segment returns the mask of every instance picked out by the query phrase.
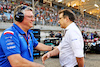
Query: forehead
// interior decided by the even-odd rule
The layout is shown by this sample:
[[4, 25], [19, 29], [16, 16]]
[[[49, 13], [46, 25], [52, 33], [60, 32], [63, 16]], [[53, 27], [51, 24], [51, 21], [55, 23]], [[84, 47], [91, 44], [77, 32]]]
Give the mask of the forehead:
[[60, 13], [59, 16], [59, 18], [63, 17], [63, 13]]

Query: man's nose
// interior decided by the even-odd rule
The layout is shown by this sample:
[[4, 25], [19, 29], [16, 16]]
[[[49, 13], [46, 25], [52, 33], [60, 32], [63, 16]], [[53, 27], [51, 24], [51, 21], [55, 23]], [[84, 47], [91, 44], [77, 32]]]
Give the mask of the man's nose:
[[35, 21], [35, 18], [33, 16], [32, 20]]

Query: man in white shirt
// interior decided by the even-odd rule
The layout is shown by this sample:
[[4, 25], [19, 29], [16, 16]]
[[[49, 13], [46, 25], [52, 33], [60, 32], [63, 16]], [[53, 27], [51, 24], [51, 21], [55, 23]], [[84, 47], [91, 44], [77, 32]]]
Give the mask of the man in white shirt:
[[61, 42], [57, 48], [53, 50], [42, 56], [42, 62], [44, 63], [45, 60], [52, 56], [55, 56], [59, 54], [59, 58], [61, 66], [62, 67], [84, 67], [84, 56], [83, 52], [84, 54], [83, 49], [84, 46], [83, 39], [81, 32], [78, 28], [74, 22], [75, 18], [75, 14], [70, 10], [68, 9], [64, 9], [60, 11], [59, 14], [59, 23], [62, 29], [63, 27], [66, 31], [66, 32]]

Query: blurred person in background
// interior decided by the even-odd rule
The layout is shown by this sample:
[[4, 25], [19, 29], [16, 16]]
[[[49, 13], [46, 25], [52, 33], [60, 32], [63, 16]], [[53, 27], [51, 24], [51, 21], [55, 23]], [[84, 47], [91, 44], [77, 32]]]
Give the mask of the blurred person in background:
[[94, 33], [94, 38], [99, 38], [99, 37], [96, 31]]
[[61, 31], [60, 31], [54, 36], [60, 38], [61, 38], [62, 41], [62, 38]]
[[87, 39], [87, 35], [83, 29], [82, 32], [83, 39]]
[[50, 31], [50, 37], [55, 37], [55, 35], [53, 31]]
[[0, 67], [45, 67], [44, 65], [37, 63], [34, 62], [33, 53], [34, 49], [42, 51], [49, 51], [55, 48], [52, 48], [54, 47], [48, 46], [38, 42], [35, 38], [31, 30], [30, 29], [32, 26], [33, 28], [33, 21], [35, 21], [35, 19], [33, 13], [33, 9], [31, 7], [24, 5], [20, 5], [16, 7], [14, 11], [14, 19], [15, 23], [13, 23], [13, 25], [9, 28], [5, 30], [4, 31], [1, 36], [0, 41]]
[[59, 58], [61, 66], [62, 67], [84, 67], [84, 50], [83, 49], [84, 45], [83, 38], [81, 32], [78, 28], [74, 22], [75, 18], [75, 14], [70, 10], [68, 9], [64, 9], [60, 11], [59, 14], [59, 23], [61, 27], [62, 28], [66, 29], [66, 32], [62, 40], [57, 48], [49, 52], [42, 56], [42, 61], [44, 65], [44, 61], [49, 58], [49, 57], [58, 55], [59, 53]]

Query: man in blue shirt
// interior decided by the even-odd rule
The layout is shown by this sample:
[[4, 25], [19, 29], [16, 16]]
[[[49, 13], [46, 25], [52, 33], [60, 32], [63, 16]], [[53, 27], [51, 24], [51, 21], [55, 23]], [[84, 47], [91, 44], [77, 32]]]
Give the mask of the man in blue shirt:
[[33, 35], [31, 30], [30, 29], [32, 26], [33, 28], [33, 21], [34, 21], [36, 20], [32, 17], [34, 16], [32, 11], [34, 10], [31, 7], [23, 5], [20, 5], [16, 7], [14, 11], [14, 19], [15, 23], [13, 24], [14, 25], [4, 31], [1, 36], [0, 41], [0, 66], [3, 67], [12, 67], [10, 66], [15, 67], [43, 67], [45, 66], [34, 62], [33, 63], [34, 58], [33, 60], [33, 50], [36, 49], [42, 51], [48, 51], [52, 50], [52, 47], [51, 46], [47, 46], [43, 44], [38, 42], [34, 37], [34, 35]]

